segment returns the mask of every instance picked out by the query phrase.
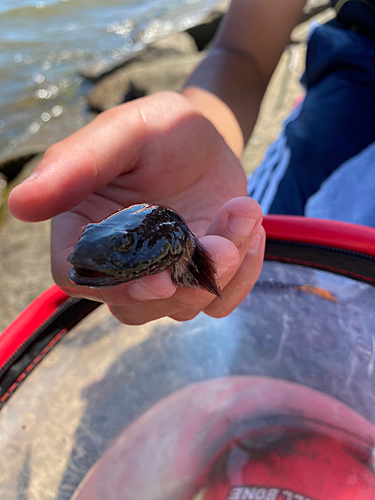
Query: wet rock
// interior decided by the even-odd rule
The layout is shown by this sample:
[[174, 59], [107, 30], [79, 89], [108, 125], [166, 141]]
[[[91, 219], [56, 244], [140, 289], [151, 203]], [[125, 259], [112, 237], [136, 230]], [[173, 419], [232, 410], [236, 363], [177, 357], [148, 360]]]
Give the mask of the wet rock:
[[132, 62], [146, 62], [155, 60], [155, 58], [163, 57], [173, 57], [181, 55], [192, 54], [196, 52], [196, 47], [192, 38], [185, 32], [178, 32], [168, 36], [147, 46], [138, 56], [134, 58]]
[[[194, 39], [199, 51], [207, 48], [214, 36], [228, 7], [228, 3], [224, 3], [219, 8], [212, 12], [199, 24], [186, 30]], [[308, 0], [304, 8], [304, 10], [298, 24], [303, 23], [330, 7], [330, 0]]]
[[95, 115], [87, 110], [87, 102], [85, 97], [80, 97], [75, 103], [75, 105], [64, 110], [61, 116], [52, 119], [47, 123], [43, 123], [37, 132], [31, 135], [26, 139], [21, 142], [12, 150], [0, 153], [0, 172], [4, 174], [8, 180], [12, 180], [22, 169], [25, 164], [32, 158], [38, 154], [43, 153], [48, 147], [70, 135], [81, 128], [92, 120]]
[[2, 208], [5, 203], [6, 197], [6, 191], [8, 183], [7, 178], [5, 175], [0, 172], [0, 217], [1, 219], [1, 214]]
[[[46, 221], [36, 224], [25, 223], [13, 218], [4, 206], [2, 213], [0, 231], [0, 333], [41, 293], [53, 283], [50, 270], [49, 241], [50, 237], [50, 222]], [[30, 175], [41, 159], [40, 155], [29, 162], [15, 182], [9, 184], [9, 189]]]
[[111, 62], [102, 60], [97, 62], [82, 70], [80, 74], [85, 78], [94, 81], [111, 74], [119, 68], [138, 63], [152, 61], [159, 57], [175, 57], [184, 54], [191, 54], [196, 52], [197, 48], [193, 38], [186, 32], [178, 32], [169, 35], [148, 45], [136, 52], [126, 54], [122, 59]]
[[192, 72], [194, 67], [200, 62], [204, 55], [199, 53], [182, 57], [173, 60], [172, 58], [158, 60], [153, 63], [138, 69], [138, 71], [134, 71], [130, 78], [131, 87], [139, 94], [149, 95], [153, 93], [165, 90], [174, 91], [180, 91], [188, 75]]
[[[200, 51], [210, 43], [227, 8], [227, 4], [223, 3], [222, 7], [212, 12], [200, 23], [196, 27], [189, 28], [186, 32], [176, 33], [150, 45], [138, 54], [133, 56], [126, 64], [101, 79], [90, 93], [88, 99], [91, 109], [97, 112], [101, 112], [129, 100], [151, 94], [158, 91], [165, 90], [179, 91], [186, 77], [203, 55], [199, 56], [193, 54], [198, 50]], [[307, 32], [305, 28], [310, 23], [304, 22], [319, 13], [321, 17], [329, 6], [329, 0], [309, 0], [300, 21], [300, 28], [291, 39], [294, 44], [306, 40]]]
[[199, 51], [200, 51], [207, 47], [212, 40], [215, 34], [224, 14], [227, 8], [219, 10], [216, 10], [210, 13], [204, 21], [198, 25], [188, 29], [187, 32], [191, 35], [195, 42]]
[[34, 148], [26, 148], [22, 150], [17, 150], [12, 154], [8, 156], [6, 160], [0, 161], [0, 174], [8, 181], [10, 181], [20, 173], [25, 164], [41, 151], [39, 148]]
[[152, 62], [134, 64], [118, 70], [105, 78], [95, 86], [88, 96], [88, 101], [91, 109], [100, 112], [120, 104], [126, 101], [160, 91], [164, 90], [177, 91], [181, 90], [183, 83], [188, 75], [203, 57], [203, 53], [195, 53], [191, 54], [183, 55], [172, 57], [165, 57], [159, 58]]
[[[101, 112], [129, 100], [149, 94], [148, 85], [149, 80], [153, 90], [179, 90], [185, 76], [192, 68], [194, 64], [201, 56], [197, 55], [197, 50], [194, 40], [186, 32], [181, 32], [169, 36], [150, 45], [124, 66], [114, 71], [100, 80], [88, 96], [88, 102], [91, 109], [97, 112]], [[142, 76], [144, 80], [139, 86]]]
[[[199, 50], [205, 49], [211, 42], [216, 32], [227, 9], [227, 4], [223, 4], [220, 8], [210, 13], [202, 22], [195, 26], [186, 30], [194, 39]], [[330, 0], [308, 0], [304, 8], [304, 10], [298, 24], [304, 23], [305, 22], [324, 11], [330, 7]]]

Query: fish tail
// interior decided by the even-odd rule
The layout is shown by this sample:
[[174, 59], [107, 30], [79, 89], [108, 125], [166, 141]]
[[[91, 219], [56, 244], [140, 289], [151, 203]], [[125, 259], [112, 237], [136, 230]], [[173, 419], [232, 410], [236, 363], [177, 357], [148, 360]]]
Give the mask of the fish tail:
[[216, 267], [211, 256], [204, 246], [200, 243], [198, 239], [194, 237], [194, 245], [191, 253], [184, 265], [178, 264], [171, 270], [172, 281], [178, 286], [190, 288], [200, 288], [212, 293], [222, 299], [221, 290], [217, 277]]

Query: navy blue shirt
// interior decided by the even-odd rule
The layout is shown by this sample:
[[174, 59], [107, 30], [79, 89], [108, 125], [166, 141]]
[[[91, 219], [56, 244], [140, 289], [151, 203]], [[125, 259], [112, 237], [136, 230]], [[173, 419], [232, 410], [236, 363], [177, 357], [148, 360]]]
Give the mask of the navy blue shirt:
[[331, 0], [331, 4], [337, 11], [337, 19], [348, 28], [370, 36], [375, 37], [375, 0]]

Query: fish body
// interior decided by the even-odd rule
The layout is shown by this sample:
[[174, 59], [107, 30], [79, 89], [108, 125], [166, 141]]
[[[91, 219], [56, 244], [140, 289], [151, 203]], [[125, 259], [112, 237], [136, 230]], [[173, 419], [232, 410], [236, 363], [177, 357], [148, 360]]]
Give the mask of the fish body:
[[92, 223], [87, 225], [68, 260], [73, 266], [70, 275], [71, 281], [77, 285], [97, 288], [113, 286], [133, 281], [147, 275], [157, 274], [167, 269], [171, 269], [171, 278], [175, 285], [188, 288], [201, 288], [222, 297], [213, 260], [208, 252], [189, 229], [183, 219], [173, 209], [149, 204], [139, 204], [119, 210], [99, 223]]

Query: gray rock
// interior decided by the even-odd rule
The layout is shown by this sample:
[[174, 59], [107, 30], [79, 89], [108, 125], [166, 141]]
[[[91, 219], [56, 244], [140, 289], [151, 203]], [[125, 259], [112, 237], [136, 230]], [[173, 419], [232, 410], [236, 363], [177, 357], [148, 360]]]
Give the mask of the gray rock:
[[0, 157], [0, 174], [8, 181], [12, 180], [22, 169], [24, 165], [43, 149], [43, 145], [37, 146], [39, 145], [31, 145], [28, 147], [18, 149], [11, 154], [7, 156], [1, 161]]
[[[13, 218], [4, 206], [2, 214], [0, 230], [0, 333], [43, 291], [53, 284], [50, 269], [49, 242], [50, 238], [50, 222], [46, 221], [36, 224], [25, 223]], [[38, 156], [27, 164], [16, 182], [11, 183], [9, 187], [13, 187], [27, 177], [39, 163], [42, 156]]]
[[152, 62], [145, 63], [141, 62], [118, 70], [105, 78], [95, 86], [88, 96], [88, 101], [91, 108], [96, 111], [101, 112], [129, 100], [163, 90], [178, 91], [180, 90], [187, 76], [203, 57], [203, 53], [195, 53], [191, 54], [159, 58]]
[[[132, 85], [131, 80], [133, 78], [139, 83], [139, 75], [144, 73], [144, 78], [148, 78], [154, 81], [159, 79], [160, 68], [165, 68], [161, 71], [165, 78], [160, 78], [166, 83], [165, 90], [172, 90], [168, 84], [168, 77], [164, 74], [167, 69], [172, 72], [171, 77], [173, 90], [178, 90], [178, 83], [183, 77], [176, 81], [176, 72], [180, 74], [186, 65], [186, 75], [194, 62], [190, 64], [190, 60], [196, 61], [199, 56], [197, 56], [197, 48], [192, 37], [185, 32], [181, 32], [169, 36], [150, 45], [125, 65], [119, 68], [100, 80], [88, 96], [88, 103], [92, 110], [100, 112], [132, 99], [143, 96], [149, 93], [142, 83], [140, 92]], [[163, 84], [161, 83], [158, 88], [163, 89]], [[176, 71], [172, 68], [176, 66]]]
[[166, 59], [161, 59], [146, 66], [141, 67], [131, 75], [130, 80], [131, 88], [138, 94], [150, 95], [150, 94], [165, 90], [174, 91], [180, 91], [187, 77], [192, 71], [195, 66], [201, 61], [204, 56], [201, 52], [174, 59], [170, 58]]
[[[194, 39], [197, 44], [198, 50], [202, 50], [208, 46], [212, 40], [228, 7], [229, 6], [225, 3], [216, 10], [211, 12], [201, 23], [186, 30]], [[298, 24], [303, 23], [330, 7], [330, 0], [308, 0], [304, 8], [304, 10]]]
[[212, 40], [215, 34], [225, 12], [226, 12], [226, 8], [216, 10], [210, 13], [202, 23], [193, 27], [188, 29], [187, 31], [193, 38], [196, 44], [199, 51], [200, 51], [207, 47]]
[[291, 39], [292, 43], [307, 43], [308, 38], [310, 31], [311, 22], [313, 21], [320, 24], [324, 24], [331, 20], [335, 17], [335, 13], [334, 9], [330, 8], [318, 9], [319, 8], [310, 10], [311, 15], [304, 22], [300, 22], [294, 29], [291, 35]]
[[91, 80], [97, 80], [106, 75], [111, 74], [119, 68], [141, 62], [146, 62], [151, 61], [158, 57], [174, 56], [185, 54], [191, 54], [197, 51], [197, 47], [192, 37], [186, 32], [177, 32], [169, 35], [146, 46], [142, 49], [136, 52], [126, 54], [122, 59], [114, 61], [110, 64], [109, 62], [102, 60], [98, 61], [81, 71], [81, 76]]
[[53, 118], [47, 123], [41, 123], [38, 131], [23, 140], [12, 150], [0, 153], [0, 172], [4, 174], [8, 180], [13, 179], [30, 159], [36, 155], [44, 152], [48, 147], [70, 135], [81, 128], [93, 119], [94, 113], [87, 113], [87, 103], [86, 98], [82, 97], [77, 99], [72, 107], [65, 108], [60, 116]]
[[308, 20], [312, 17], [322, 12], [331, 6], [330, 0], [309, 0], [306, 4], [302, 15], [299, 21], [299, 24], [302, 23], [306, 22]]
[[192, 37], [185, 32], [179, 32], [170, 35], [149, 45], [137, 56], [133, 58], [132, 62], [145, 62], [152, 61], [156, 58], [161, 57], [167, 57], [169, 56], [174, 57], [179, 55], [192, 54], [196, 52], [196, 46]]

